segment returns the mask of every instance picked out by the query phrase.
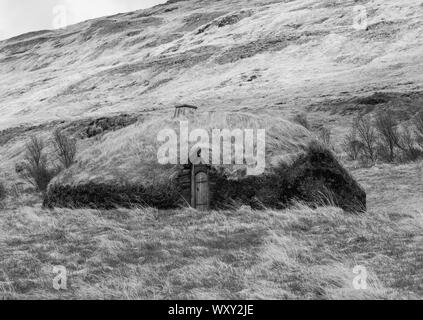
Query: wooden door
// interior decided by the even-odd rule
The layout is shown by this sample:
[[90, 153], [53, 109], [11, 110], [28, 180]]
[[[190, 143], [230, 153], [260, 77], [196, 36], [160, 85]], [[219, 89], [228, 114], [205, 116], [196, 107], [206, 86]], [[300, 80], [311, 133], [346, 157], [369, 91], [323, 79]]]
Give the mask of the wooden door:
[[209, 181], [207, 173], [203, 172], [199, 172], [195, 177], [195, 206], [197, 210], [202, 211], [207, 211], [209, 208]]

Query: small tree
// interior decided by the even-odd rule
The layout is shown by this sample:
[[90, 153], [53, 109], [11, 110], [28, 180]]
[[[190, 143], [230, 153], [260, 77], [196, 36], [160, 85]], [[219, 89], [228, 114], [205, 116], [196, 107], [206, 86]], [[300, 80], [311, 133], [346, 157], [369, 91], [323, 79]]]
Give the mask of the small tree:
[[365, 157], [373, 163], [376, 161], [376, 148], [378, 139], [377, 137], [377, 133], [373, 125], [372, 120], [369, 116], [359, 116], [355, 121], [354, 125], [357, 129], [357, 133], [359, 140], [362, 144]]
[[68, 137], [59, 130], [55, 130], [53, 134], [53, 141], [56, 154], [58, 159], [64, 168], [68, 168], [74, 163], [77, 149], [75, 140]]
[[350, 160], [354, 160], [352, 161], [358, 160], [360, 154], [363, 149], [363, 143], [358, 140], [357, 133], [357, 128], [353, 122], [353, 126], [350, 131], [345, 137], [342, 143], [343, 150], [345, 151]]
[[416, 146], [416, 140], [413, 135], [413, 130], [412, 130], [407, 126], [402, 125], [401, 128], [399, 140], [399, 144], [398, 145], [401, 150], [403, 154], [401, 161], [415, 161], [422, 157], [423, 155], [423, 151], [418, 149]]
[[376, 115], [375, 124], [376, 128], [380, 136], [381, 140], [380, 148], [387, 150], [382, 153], [387, 155], [387, 160], [390, 162], [394, 162], [395, 158], [395, 148], [400, 146], [400, 135], [397, 127], [398, 125], [393, 116], [391, 112], [380, 112]]
[[34, 186], [39, 191], [44, 193], [47, 189], [49, 183], [53, 177], [57, 174], [57, 169], [48, 169], [47, 158], [45, 152], [45, 145], [42, 139], [36, 137], [34, 135], [26, 145], [26, 152], [24, 158], [24, 162], [16, 166], [16, 172], [24, 179]]

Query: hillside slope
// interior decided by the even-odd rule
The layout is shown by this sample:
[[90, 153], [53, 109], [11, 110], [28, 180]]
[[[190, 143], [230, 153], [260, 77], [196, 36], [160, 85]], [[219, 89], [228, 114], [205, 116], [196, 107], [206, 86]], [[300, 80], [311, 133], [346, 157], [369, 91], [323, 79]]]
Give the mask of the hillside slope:
[[[173, 1], [149, 9], [86, 21], [62, 30], [33, 32], [0, 42], [0, 130], [23, 123], [38, 124], [49, 120], [81, 118], [119, 112], [142, 112], [167, 113], [175, 103], [188, 102], [198, 105], [204, 110], [239, 110], [287, 116], [300, 110], [341, 112], [356, 107], [358, 98], [367, 97], [378, 91], [394, 92], [412, 113], [422, 99], [423, 41], [423, 6], [419, 0], [387, 1], [378, 0], [356, 1], [333, 0], [257, 1], [218, 1], [190, 0], [186, 1]], [[369, 25], [366, 31], [353, 29], [353, 7], [358, 4], [367, 7]], [[378, 103], [388, 103], [393, 99], [388, 99]]]

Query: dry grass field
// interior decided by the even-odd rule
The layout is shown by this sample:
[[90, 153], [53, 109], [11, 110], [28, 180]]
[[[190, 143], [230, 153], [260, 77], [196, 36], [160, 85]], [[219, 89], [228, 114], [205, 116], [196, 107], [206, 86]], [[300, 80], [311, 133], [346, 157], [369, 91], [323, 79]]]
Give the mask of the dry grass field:
[[[31, 196], [21, 195], [21, 204], [15, 199], [6, 201], [0, 213], [0, 296], [4, 299], [276, 299], [423, 299], [423, 234], [422, 163], [397, 167], [361, 169], [352, 171], [369, 192], [369, 212], [362, 215], [352, 215], [331, 207], [312, 209], [302, 205], [283, 211], [253, 211], [247, 207], [237, 211], [201, 213], [188, 209], [176, 211], [159, 211], [152, 209], [100, 211], [96, 210], [42, 209]], [[67, 290], [58, 292], [53, 287], [53, 266], [66, 266], [68, 273]], [[368, 289], [356, 290], [353, 285], [353, 268], [358, 265], [366, 267], [368, 274]]]

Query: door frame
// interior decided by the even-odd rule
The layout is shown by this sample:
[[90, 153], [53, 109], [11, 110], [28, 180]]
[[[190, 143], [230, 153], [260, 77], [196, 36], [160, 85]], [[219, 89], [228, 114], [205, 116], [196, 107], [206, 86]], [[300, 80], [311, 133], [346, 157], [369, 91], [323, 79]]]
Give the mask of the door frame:
[[196, 182], [196, 175], [202, 172], [206, 174], [208, 178], [207, 182], [208, 184], [208, 209], [210, 206], [210, 183], [209, 170], [209, 166], [201, 164], [200, 165], [196, 165], [192, 164], [191, 173], [191, 207], [195, 208], [196, 210], [197, 206], [197, 190], [196, 192], [197, 187]]

